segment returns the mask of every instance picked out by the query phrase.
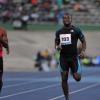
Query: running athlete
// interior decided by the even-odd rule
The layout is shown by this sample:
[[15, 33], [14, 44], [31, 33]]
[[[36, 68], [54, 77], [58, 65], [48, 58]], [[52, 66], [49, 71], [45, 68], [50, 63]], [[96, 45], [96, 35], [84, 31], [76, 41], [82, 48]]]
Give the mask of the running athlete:
[[[63, 92], [65, 96], [66, 100], [69, 100], [68, 82], [68, 77], [69, 69], [71, 70], [73, 77], [76, 81], [80, 81], [81, 80], [80, 65], [79, 60], [79, 56], [83, 58], [85, 56], [86, 42], [85, 37], [79, 28], [74, 26], [71, 24], [72, 20], [72, 16], [71, 15], [66, 13], [67, 14], [64, 14], [63, 18], [63, 22], [64, 26], [59, 30], [56, 32], [55, 41], [55, 48], [58, 50], [60, 50], [60, 59], [59, 57], [60, 63], [61, 74], [62, 82], [62, 86]], [[79, 52], [79, 53], [78, 55], [77, 45], [78, 39], [81, 41], [82, 47]]]
[[9, 54], [9, 51], [8, 40], [6, 31], [2, 28], [0, 26], [0, 91], [1, 93], [3, 83], [2, 79], [3, 73], [3, 46], [6, 50], [7, 54]]

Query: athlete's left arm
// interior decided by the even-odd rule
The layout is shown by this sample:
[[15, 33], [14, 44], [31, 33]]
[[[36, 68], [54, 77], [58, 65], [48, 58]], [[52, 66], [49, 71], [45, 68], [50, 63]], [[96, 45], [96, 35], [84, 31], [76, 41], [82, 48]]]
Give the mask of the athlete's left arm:
[[82, 30], [78, 30], [79, 33], [78, 34], [80, 40], [82, 44], [81, 53], [80, 51], [80, 56], [83, 58], [85, 56], [86, 44], [86, 40], [84, 34], [80, 31]]
[[81, 40], [82, 44], [82, 51], [85, 51], [86, 49], [86, 41], [85, 37]]

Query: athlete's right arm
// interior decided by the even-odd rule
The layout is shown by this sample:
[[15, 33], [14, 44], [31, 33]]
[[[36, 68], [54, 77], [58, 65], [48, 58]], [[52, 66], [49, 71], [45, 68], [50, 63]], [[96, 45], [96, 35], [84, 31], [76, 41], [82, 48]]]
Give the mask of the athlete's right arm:
[[60, 50], [61, 48], [60, 44], [60, 40], [58, 30], [55, 35], [55, 48], [56, 50]]

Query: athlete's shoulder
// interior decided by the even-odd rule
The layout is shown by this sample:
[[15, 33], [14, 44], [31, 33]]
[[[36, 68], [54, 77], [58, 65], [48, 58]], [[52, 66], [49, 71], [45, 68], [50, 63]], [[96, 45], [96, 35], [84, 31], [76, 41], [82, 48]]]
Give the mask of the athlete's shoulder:
[[81, 30], [79, 26], [72, 25], [72, 26], [75, 30], [80, 31]]
[[63, 27], [59, 29], [58, 28], [57, 32], [61, 32], [63, 29]]
[[58, 33], [62, 33], [60, 32], [64, 29], [62, 28], [59, 29], [55, 32]]
[[82, 31], [80, 27], [78, 26], [73, 26], [73, 30], [74, 29], [76, 33], [81, 34], [82, 34]]

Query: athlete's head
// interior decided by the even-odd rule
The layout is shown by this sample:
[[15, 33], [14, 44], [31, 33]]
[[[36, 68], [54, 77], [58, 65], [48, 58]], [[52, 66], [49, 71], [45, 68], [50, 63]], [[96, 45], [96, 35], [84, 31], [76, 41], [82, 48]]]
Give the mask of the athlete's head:
[[64, 26], [69, 26], [70, 25], [72, 21], [72, 17], [69, 13], [65, 13], [63, 17], [63, 22]]

